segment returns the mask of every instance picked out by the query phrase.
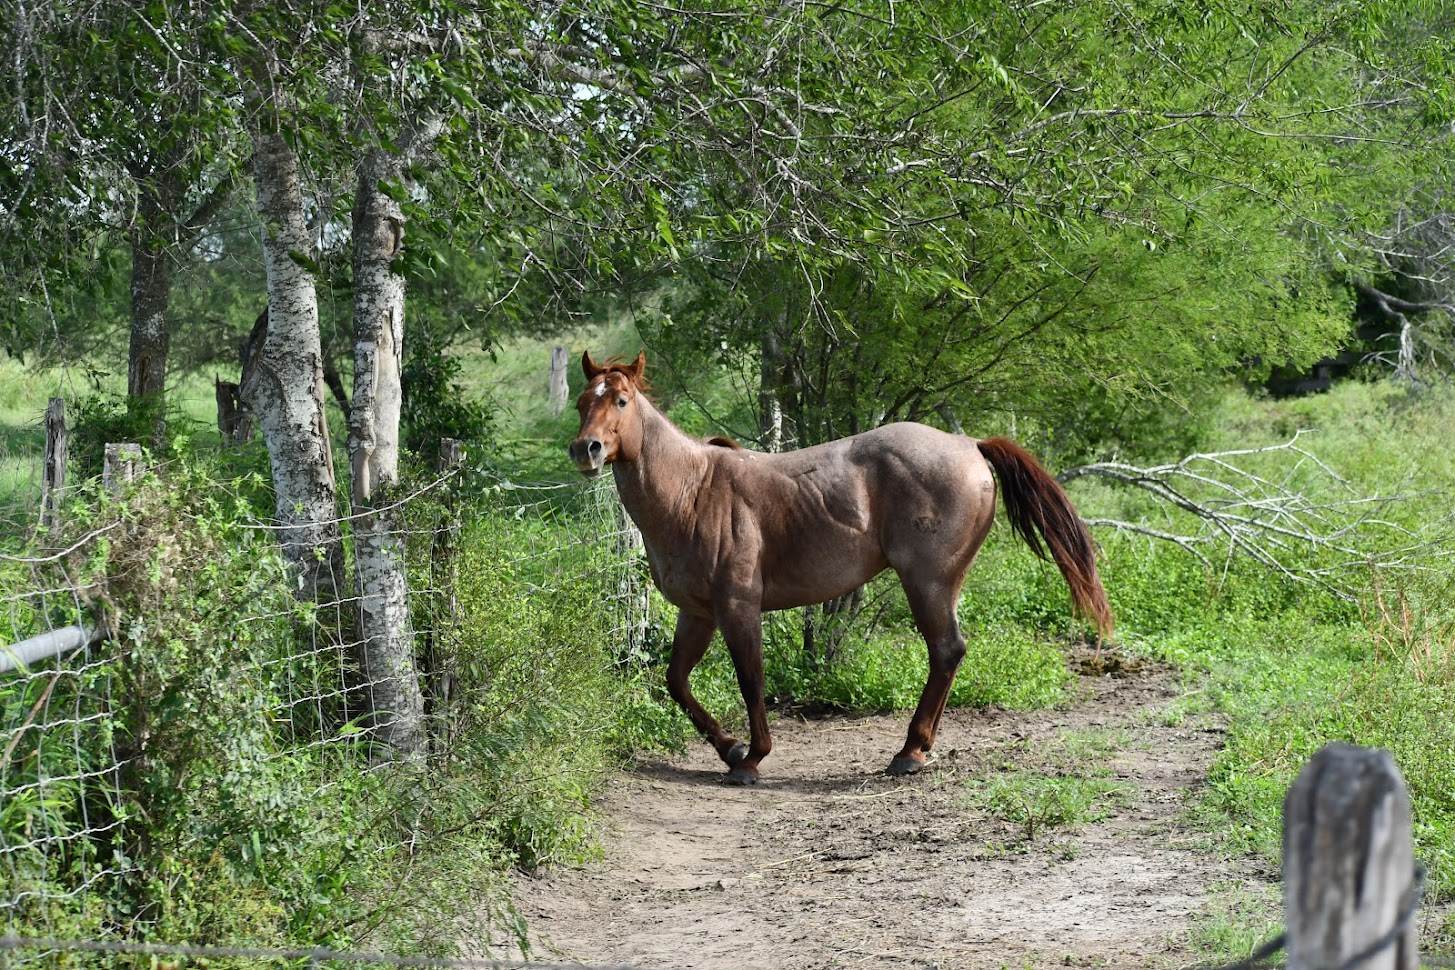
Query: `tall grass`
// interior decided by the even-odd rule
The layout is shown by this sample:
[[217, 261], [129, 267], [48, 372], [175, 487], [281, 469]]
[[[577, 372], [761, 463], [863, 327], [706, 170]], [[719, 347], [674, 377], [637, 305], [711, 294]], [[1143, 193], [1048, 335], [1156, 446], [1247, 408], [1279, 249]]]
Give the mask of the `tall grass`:
[[1455, 608], [1451, 608], [1451, 495], [1455, 488], [1455, 461], [1445, 443], [1455, 410], [1449, 395], [1433, 391], [1417, 398], [1389, 385], [1346, 384], [1323, 396], [1274, 402], [1233, 393], [1224, 402], [1213, 447], [1246, 447], [1285, 439], [1300, 428], [1316, 432], [1303, 442], [1358, 494], [1406, 496], [1380, 511], [1390, 526], [1367, 530], [1360, 540], [1371, 562], [1386, 558], [1393, 545], [1414, 547], [1397, 566], [1376, 569], [1350, 561], [1340, 579], [1352, 601], [1276, 576], [1245, 560], [1206, 566], [1177, 548], [1124, 537], [1106, 538], [1103, 574], [1125, 638], [1137, 648], [1178, 666], [1228, 722], [1227, 742], [1216, 758], [1196, 816], [1233, 851], [1256, 852], [1275, 864], [1280, 851], [1282, 798], [1296, 773], [1319, 746], [1335, 740], [1389, 749], [1411, 786], [1418, 853], [1429, 868], [1429, 895], [1440, 900], [1455, 895], [1455, 720], [1448, 716], [1455, 693]]

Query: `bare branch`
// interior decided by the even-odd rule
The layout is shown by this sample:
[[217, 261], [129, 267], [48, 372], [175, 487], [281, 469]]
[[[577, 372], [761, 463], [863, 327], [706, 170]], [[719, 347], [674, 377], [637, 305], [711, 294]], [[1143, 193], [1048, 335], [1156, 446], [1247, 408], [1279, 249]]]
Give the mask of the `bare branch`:
[[[1087, 520], [1091, 524], [1174, 543], [1210, 565], [1212, 550], [1221, 548], [1226, 559], [1243, 556], [1293, 581], [1312, 585], [1343, 600], [1353, 600], [1355, 584], [1343, 580], [1352, 567], [1362, 572], [1372, 566], [1399, 567], [1425, 545], [1413, 533], [1380, 516], [1381, 510], [1409, 496], [1367, 496], [1358, 494], [1349, 482], [1298, 443], [1305, 430], [1282, 444], [1191, 455], [1174, 463], [1144, 468], [1113, 460], [1069, 468], [1056, 477], [1062, 484], [1090, 475], [1147, 491], [1166, 507], [1169, 519], [1186, 525], [1159, 528], [1145, 523], [1106, 519]], [[1282, 457], [1279, 474], [1257, 473], [1244, 465], [1254, 456]], [[1395, 549], [1386, 541], [1374, 548], [1359, 541], [1372, 533], [1398, 536]]]

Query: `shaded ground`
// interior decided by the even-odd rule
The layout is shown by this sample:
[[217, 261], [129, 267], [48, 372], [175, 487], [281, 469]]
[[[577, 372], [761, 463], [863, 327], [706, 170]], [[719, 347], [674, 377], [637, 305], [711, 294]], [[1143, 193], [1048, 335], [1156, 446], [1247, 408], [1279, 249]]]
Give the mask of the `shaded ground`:
[[[1206, 907], [1219, 884], [1264, 882], [1254, 863], [1232, 863], [1196, 850], [1201, 840], [1178, 831], [1177, 818], [1202, 781], [1221, 734], [1216, 726], [1176, 716], [1177, 687], [1167, 674], [1146, 670], [1080, 679], [1080, 700], [1068, 709], [1030, 713], [948, 710], [930, 769], [908, 781], [880, 774], [902, 742], [905, 715], [807, 720], [782, 714], [774, 724], [775, 748], [759, 786], [739, 789], [722, 784], [722, 767], [705, 744], [676, 759], [646, 761], [614, 783], [599, 806], [607, 822], [606, 860], [595, 865], [522, 879], [516, 899], [536, 941], [535, 958], [658, 968], [1002, 967], [1186, 965], [1198, 959], [1183, 949], [1191, 915]], [[1061, 775], [1091, 778], [1095, 789], [1079, 824], [1055, 826], [1059, 809], [1038, 786]]]

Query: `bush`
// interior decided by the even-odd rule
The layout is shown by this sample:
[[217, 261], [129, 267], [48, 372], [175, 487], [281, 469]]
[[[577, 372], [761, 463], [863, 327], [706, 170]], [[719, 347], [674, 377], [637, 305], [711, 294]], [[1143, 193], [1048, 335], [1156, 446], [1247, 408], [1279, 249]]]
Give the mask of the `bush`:
[[[458, 684], [441, 716], [447, 722], [449, 770], [468, 764], [481, 825], [517, 865], [530, 869], [547, 862], [578, 858], [591, 851], [589, 797], [605, 772], [638, 749], [680, 743], [680, 730], [654, 688], [648, 667], [633, 658], [620, 630], [613, 631], [603, 616], [604, 570], [580, 557], [600, 554], [560, 525], [486, 512], [474, 516], [461, 541], [456, 585], [457, 615], [444, 637], [444, 660]], [[533, 547], [543, 549], [536, 557], [521, 554]], [[536, 545], [542, 533], [549, 534], [552, 542]]]

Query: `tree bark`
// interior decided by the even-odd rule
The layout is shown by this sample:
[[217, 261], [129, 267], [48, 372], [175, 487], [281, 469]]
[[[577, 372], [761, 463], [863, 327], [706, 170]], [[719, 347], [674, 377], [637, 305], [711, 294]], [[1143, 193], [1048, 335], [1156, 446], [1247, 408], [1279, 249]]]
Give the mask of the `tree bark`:
[[759, 431], [761, 446], [764, 451], [776, 453], [783, 449], [783, 408], [781, 403], [784, 390], [786, 364], [777, 332], [770, 321], [762, 330], [760, 358], [759, 415]]
[[301, 180], [296, 156], [281, 133], [256, 134], [253, 164], [262, 230], [269, 308], [265, 333], [241, 388], [241, 397], [257, 420], [268, 449], [276, 497], [276, 516], [282, 525], [281, 540], [284, 557], [299, 571], [301, 596], [320, 602], [335, 602], [343, 574], [343, 562], [329, 434], [324, 411], [321, 345], [314, 278], [298, 257], [309, 258], [313, 247], [304, 216]]
[[132, 241], [131, 295], [132, 299], [128, 370], [128, 396], [132, 398], [161, 400], [164, 395], [170, 339], [170, 331], [167, 317], [169, 305], [169, 258], [165, 249], [152, 234], [142, 231]]
[[374, 506], [377, 494], [398, 483], [399, 423], [402, 400], [401, 378], [405, 296], [405, 281], [393, 268], [401, 249], [405, 219], [399, 204], [380, 190], [381, 183], [397, 180], [402, 170], [401, 158], [379, 147], [368, 152], [359, 163], [357, 195], [353, 216], [354, 270], [354, 383], [349, 424], [351, 495], [358, 518], [354, 534], [360, 598], [360, 663], [369, 692], [373, 722], [382, 753], [391, 758], [412, 758], [423, 752], [423, 699], [415, 663], [402, 539], [397, 535], [394, 511]]

